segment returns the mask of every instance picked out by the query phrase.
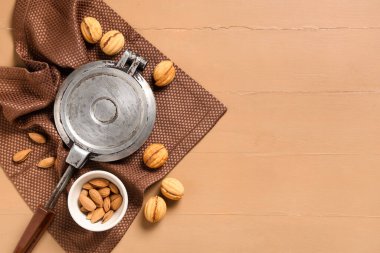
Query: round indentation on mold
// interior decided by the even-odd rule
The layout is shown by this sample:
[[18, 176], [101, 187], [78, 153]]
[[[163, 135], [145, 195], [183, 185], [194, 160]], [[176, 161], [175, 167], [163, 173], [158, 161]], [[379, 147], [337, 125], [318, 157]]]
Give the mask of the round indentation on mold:
[[102, 123], [108, 124], [114, 121], [117, 117], [117, 107], [115, 103], [109, 98], [103, 97], [96, 99], [91, 106], [91, 114], [95, 121]]

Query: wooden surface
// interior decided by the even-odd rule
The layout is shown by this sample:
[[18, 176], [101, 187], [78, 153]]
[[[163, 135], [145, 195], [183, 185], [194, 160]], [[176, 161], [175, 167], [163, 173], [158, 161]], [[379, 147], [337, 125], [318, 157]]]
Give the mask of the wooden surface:
[[[183, 181], [187, 192], [184, 199], [169, 208], [166, 218], [156, 226], [147, 224], [140, 213], [122, 240], [113, 252], [194, 252], [286, 252], [299, 253], [328, 252], [363, 253], [380, 251], [380, 124], [380, 1], [330, 0], [313, 1], [237, 0], [185, 0], [181, 1], [163, 0], [106, 0], [114, 9], [144, 36], [228, 106], [228, 112], [208, 135], [192, 150], [170, 175]], [[0, 172], [0, 243], [2, 252], [11, 252], [32, 214], [1, 169]], [[0, 66], [13, 66], [17, 64], [12, 43], [10, 19], [15, 0], [0, 0]], [[64, 252], [47, 233], [34, 252]], [[146, 197], [156, 194], [158, 189], [157, 184], [146, 193]]]

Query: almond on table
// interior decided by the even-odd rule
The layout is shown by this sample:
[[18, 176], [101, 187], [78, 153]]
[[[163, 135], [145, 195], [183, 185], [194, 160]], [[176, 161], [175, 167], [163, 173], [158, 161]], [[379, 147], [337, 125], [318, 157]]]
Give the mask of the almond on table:
[[20, 163], [26, 160], [30, 153], [31, 153], [32, 149], [25, 149], [27, 150], [22, 150], [18, 152], [13, 155], [12, 160], [17, 163]]
[[42, 159], [42, 160], [38, 162], [37, 167], [41, 168], [46, 169], [53, 167], [55, 162], [55, 157], [47, 157], [49, 158]]
[[46, 138], [42, 134], [34, 132], [29, 132], [28, 135], [30, 139], [34, 142], [39, 144], [43, 144], [46, 143]]

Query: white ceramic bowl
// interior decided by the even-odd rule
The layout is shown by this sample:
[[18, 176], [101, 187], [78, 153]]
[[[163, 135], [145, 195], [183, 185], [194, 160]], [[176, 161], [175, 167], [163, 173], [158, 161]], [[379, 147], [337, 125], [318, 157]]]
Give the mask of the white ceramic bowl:
[[[96, 170], [84, 174], [77, 179], [72, 186], [69, 192], [68, 199], [68, 208], [71, 215], [74, 220], [78, 225], [87, 230], [97, 232], [104, 231], [110, 229], [116, 225], [124, 216], [127, 210], [128, 204], [128, 195], [125, 187], [121, 181], [114, 175], [108, 172], [100, 170]], [[103, 178], [108, 180], [117, 186], [123, 199], [122, 205], [120, 207], [108, 221], [103, 224], [100, 222], [95, 223], [91, 223], [91, 221], [86, 219], [86, 215], [81, 212], [78, 203], [79, 196], [82, 189], [83, 184], [95, 178]]]

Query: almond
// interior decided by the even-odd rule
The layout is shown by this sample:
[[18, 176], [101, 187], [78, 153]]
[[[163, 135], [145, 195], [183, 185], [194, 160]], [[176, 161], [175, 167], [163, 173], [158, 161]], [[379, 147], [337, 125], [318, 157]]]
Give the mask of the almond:
[[111, 201], [111, 208], [115, 211], [121, 206], [123, 199], [120, 194], [119, 196], [118, 194], [118, 198], [117, 196], [114, 200]]
[[105, 179], [97, 178], [95, 179], [89, 181], [89, 182], [93, 187], [98, 188], [103, 188], [108, 186], [109, 185], [109, 181]]
[[109, 187], [112, 193], [117, 194], [119, 194], [119, 191], [116, 185], [112, 183], [109, 183]]
[[103, 205], [103, 199], [99, 192], [97, 190], [93, 189], [92, 189], [90, 190], [89, 191], [89, 195], [90, 197], [98, 207], [102, 207]]
[[82, 194], [86, 196], [88, 196], [88, 191], [84, 189], [83, 189], [80, 194]]
[[114, 199], [115, 199], [119, 197], [121, 195], [117, 194], [114, 194], [110, 196], [111, 203]]
[[84, 189], [88, 190], [93, 189], [93, 186], [91, 184], [87, 183], [86, 183], [81, 187]]
[[112, 216], [113, 216], [114, 212], [113, 210], [109, 210], [108, 212], [104, 214], [102, 222], [103, 223], [107, 222]]
[[91, 219], [91, 223], [94, 223], [98, 221], [103, 218], [103, 217], [105, 213], [103, 209], [104, 208], [97, 208], [93, 213]]
[[89, 220], [92, 218], [94, 211], [90, 211], [92, 212], [88, 212], [87, 216], [86, 214], [86, 219]]
[[29, 138], [34, 142], [39, 144], [43, 144], [46, 143], [46, 139], [42, 134], [34, 132], [29, 132], [31, 133], [28, 133]]
[[37, 167], [45, 169], [49, 168], [53, 166], [54, 166], [55, 161], [55, 157], [50, 157], [46, 158], [38, 162]]
[[92, 211], [96, 209], [96, 206], [94, 202], [88, 197], [84, 195], [80, 194], [79, 199], [80, 202], [83, 207], [88, 211]]
[[82, 213], [86, 213], [89, 211], [87, 210], [82, 206], [81, 208], [80, 206], [80, 210]]
[[19, 163], [20, 163], [26, 160], [32, 150], [33, 149], [25, 149], [27, 150], [23, 150], [18, 152], [14, 154], [12, 159], [13, 159], [14, 162]]
[[111, 202], [110, 197], [106, 197], [103, 201], [103, 208], [105, 212], [108, 212], [110, 210]]
[[110, 188], [106, 187], [104, 188], [102, 188], [97, 191], [100, 193], [100, 194], [102, 198], [104, 198], [110, 195]]

